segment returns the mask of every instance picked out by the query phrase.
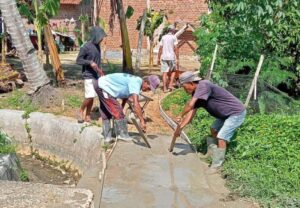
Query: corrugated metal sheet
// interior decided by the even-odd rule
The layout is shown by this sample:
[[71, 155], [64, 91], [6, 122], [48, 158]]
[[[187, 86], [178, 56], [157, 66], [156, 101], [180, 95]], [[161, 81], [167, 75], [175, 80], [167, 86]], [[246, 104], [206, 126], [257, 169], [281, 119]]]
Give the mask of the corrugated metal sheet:
[[71, 4], [76, 5], [80, 4], [81, 0], [60, 0], [60, 3], [63, 4]]

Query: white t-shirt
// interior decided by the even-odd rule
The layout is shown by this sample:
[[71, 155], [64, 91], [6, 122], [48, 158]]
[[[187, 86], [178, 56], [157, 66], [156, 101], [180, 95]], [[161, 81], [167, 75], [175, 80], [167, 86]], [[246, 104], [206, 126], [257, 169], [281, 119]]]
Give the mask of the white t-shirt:
[[174, 47], [178, 44], [178, 40], [177, 40], [176, 36], [171, 33], [169, 33], [163, 36], [159, 45], [163, 47], [162, 52], [162, 60], [175, 60], [175, 54]]

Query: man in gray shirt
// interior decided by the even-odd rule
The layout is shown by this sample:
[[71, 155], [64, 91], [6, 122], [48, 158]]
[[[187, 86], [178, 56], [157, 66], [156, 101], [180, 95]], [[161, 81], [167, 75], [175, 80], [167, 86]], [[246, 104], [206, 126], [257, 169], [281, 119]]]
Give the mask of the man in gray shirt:
[[225, 159], [225, 153], [227, 145], [237, 129], [244, 121], [246, 113], [245, 107], [238, 99], [225, 89], [214, 84], [207, 80], [203, 80], [195, 73], [188, 71], [180, 75], [179, 80], [180, 83], [187, 93], [192, 95], [192, 99], [186, 104], [180, 118], [176, 119], [181, 123], [177, 127], [174, 133], [174, 137], [178, 137], [183, 129], [192, 119], [199, 107], [203, 107], [209, 114], [216, 118], [215, 122], [211, 125], [211, 132], [213, 139], [208, 140], [208, 150], [210, 150], [212, 154], [212, 160], [211, 169], [215, 170], [221, 166]]

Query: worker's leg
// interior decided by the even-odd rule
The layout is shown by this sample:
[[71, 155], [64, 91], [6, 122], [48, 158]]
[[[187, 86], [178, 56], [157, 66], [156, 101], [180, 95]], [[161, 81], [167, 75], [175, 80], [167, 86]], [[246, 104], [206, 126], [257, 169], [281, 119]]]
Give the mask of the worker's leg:
[[213, 159], [211, 167], [216, 168], [220, 167], [223, 163], [225, 159], [225, 154], [227, 146], [227, 143], [229, 143], [231, 138], [232, 138], [237, 129], [241, 126], [244, 121], [246, 113], [246, 111], [245, 111], [241, 113], [242, 114], [229, 116], [225, 121], [222, 127], [218, 133], [217, 135], [218, 141], [218, 148], [213, 150]]
[[168, 76], [167, 74], [169, 70], [169, 68], [168, 64], [166, 60], [161, 60], [161, 70], [162, 74], [163, 88], [163, 92], [167, 92], [167, 88]]

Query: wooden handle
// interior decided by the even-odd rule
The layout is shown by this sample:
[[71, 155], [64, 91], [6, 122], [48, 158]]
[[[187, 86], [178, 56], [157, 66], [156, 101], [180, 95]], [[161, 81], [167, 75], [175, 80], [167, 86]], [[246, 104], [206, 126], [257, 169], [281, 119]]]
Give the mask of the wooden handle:
[[174, 136], [172, 139], [169, 149], [169, 152], [173, 152], [173, 149], [175, 145], [175, 140], [176, 142], [177, 137]]

